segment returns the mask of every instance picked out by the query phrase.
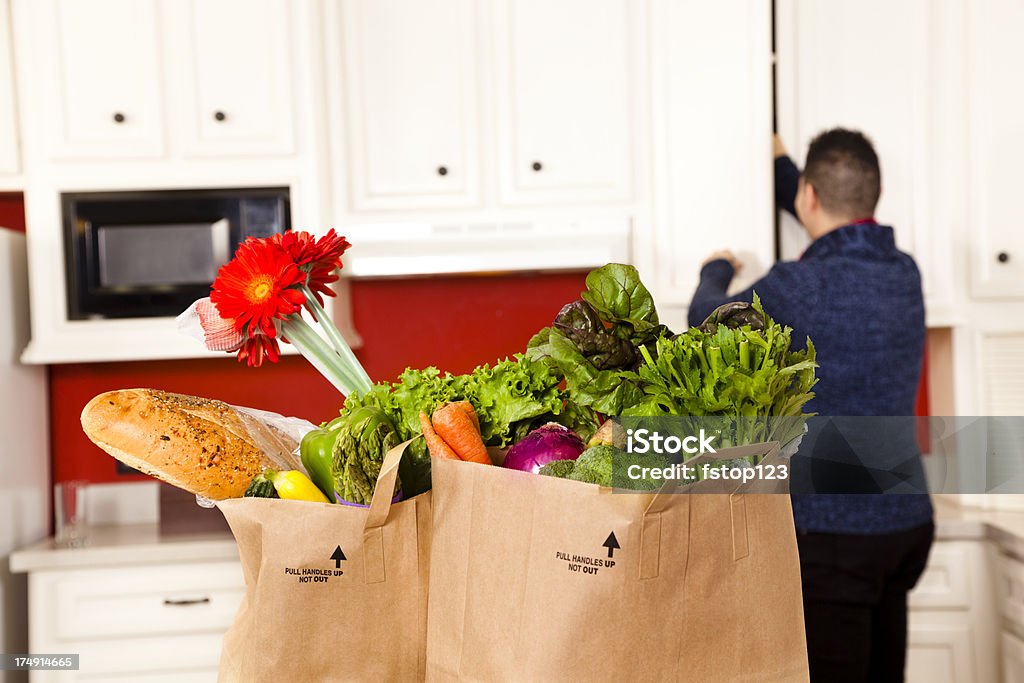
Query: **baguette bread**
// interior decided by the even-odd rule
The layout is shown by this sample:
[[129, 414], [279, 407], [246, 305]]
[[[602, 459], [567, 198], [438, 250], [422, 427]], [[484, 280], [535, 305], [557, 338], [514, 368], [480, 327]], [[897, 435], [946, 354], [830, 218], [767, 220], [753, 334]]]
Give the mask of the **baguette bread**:
[[252, 479], [266, 468], [287, 469], [281, 464], [295, 462], [291, 452], [297, 447], [297, 442], [279, 430], [220, 401], [150, 389], [128, 389], [99, 394], [85, 406], [81, 418], [84, 431], [94, 443], [118, 460], [129, 466], [189, 492], [214, 500], [241, 497]]

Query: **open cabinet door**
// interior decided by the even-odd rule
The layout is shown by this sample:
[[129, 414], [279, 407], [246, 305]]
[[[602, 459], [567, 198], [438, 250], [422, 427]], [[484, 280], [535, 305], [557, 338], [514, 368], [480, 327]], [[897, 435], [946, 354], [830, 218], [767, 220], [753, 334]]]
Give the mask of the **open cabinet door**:
[[772, 159], [772, 19], [770, 3], [754, 1], [711, 3], [686, 0], [659, 0], [651, 5], [651, 110], [653, 114], [652, 154], [654, 209], [652, 230], [642, 231], [638, 245], [639, 265], [658, 274], [651, 285], [666, 323], [684, 326], [686, 309], [697, 285], [703, 260], [715, 250], [732, 249], [745, 265], [733, 284], [736, 289], [745, 288], [768, 271], [775, 259]]

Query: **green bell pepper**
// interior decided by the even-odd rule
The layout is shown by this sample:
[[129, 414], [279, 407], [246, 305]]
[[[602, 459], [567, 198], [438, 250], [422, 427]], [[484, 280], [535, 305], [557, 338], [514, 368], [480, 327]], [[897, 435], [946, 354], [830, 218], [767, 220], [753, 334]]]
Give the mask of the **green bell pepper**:
[[331, 502], [336, 502], [334, 478], [332, 468], [334, 445], [345, 418], [339, 417], [309, 432], [304, 436], [300, 444], [300, 459], [310, 478]]

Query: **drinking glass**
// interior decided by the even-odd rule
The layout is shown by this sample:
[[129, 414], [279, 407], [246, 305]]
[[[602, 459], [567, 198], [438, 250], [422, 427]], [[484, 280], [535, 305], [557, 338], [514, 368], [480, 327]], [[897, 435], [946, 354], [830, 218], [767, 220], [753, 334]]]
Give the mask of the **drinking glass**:
[[60, 482], [54, 486], [55, 524], [55, 544], [62, 547], [80, 547], [86, 545], [86, 502], [87, 482], [79, 480]]

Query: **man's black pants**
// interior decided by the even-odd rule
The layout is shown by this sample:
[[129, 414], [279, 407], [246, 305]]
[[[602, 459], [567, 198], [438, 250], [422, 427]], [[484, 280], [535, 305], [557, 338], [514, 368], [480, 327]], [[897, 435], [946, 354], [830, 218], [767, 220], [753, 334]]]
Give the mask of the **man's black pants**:
[[832, 683], [855, 682], [885, 683], [903, 681], [907, 639], [907, 596], [924, 570], [934, 535], [934, 524], [930, 523], [900, 533], [881, 535], [852, 535], [797, 531], [802, 577], [804, 607], [811, 681]]

